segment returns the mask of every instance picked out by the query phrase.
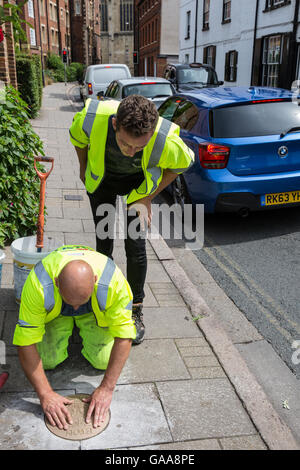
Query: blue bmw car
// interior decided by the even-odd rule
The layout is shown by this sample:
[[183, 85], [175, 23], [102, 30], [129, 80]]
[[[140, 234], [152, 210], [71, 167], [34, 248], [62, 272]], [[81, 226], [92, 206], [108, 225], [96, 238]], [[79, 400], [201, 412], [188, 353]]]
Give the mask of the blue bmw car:
[[172, 185], [172, 191], [175, 201], [181, 203], [190, 202], [204, 204], [205, 213], [226, 212], [238, 212], [242, 215], [247, 215], [250, 210], [264, 210], [300, 204], [300, 102], [294, 99], [292, 92], [283, 89], [262, 87], [221, 87], [198, 90], [184, 94], [176, 94], [165, 101], [159, 108], [159, 115], [179, 125], [181, 129], [180, 135], [185, 142], [195, 153], [195, 163], [188, 171], [178, 177]]

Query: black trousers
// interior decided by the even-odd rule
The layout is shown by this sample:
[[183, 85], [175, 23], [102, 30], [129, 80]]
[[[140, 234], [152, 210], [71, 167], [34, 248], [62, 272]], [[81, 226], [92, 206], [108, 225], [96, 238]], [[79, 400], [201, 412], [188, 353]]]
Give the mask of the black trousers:
[[[95, 192], [91, 194], [87, 193], [89, 197], [96, 230], [96, 250], [101, 253], [113, 259], [112, 253], [113, 253], [114, 240], [111, 234], [107, 233], [107, 237], [103, 232], [108, 231], [108, 227], [101, 224], [107, 219], [107, 211], [100, 211], [102, 215], [97, 215], [97, 210], [100, 205], [108, 204], [116, 209], [116, 200], [118, 195], [120, 196], [128, 194], [133, 189], [138, 188], [144, 178], [144, 174], [138, 174], [115, 178], [107, 174]], [[145, 232], [142, 231], [137, 220], [137, 214], [130, 216], [126, 210], [125, 218], [126, 216], [125, 248], [127, 263], [127, 279], [133, 294], [133, 303], [139, 303], [143, 302], [144, 296], [144, 287], [147, 270], [146, 241]], [[139, 232], [140, 236], [131, 237], [128, 228], [132, 222], [136, 227], [136, 232]]]

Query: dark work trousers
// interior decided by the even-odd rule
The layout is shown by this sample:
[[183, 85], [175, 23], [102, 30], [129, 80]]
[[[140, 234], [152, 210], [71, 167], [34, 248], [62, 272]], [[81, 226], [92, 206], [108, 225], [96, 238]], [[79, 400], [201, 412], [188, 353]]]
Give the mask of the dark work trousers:
[[[142, 235], [136, 239], [131, 239], [126, 229], [125, 238], [125, 249], [127, 261], [127, 279], [133, 294], [133, 304], [143, 302], [144, 296], [144, 287], [147, 269], [146, 244], [146, 239], [145, 232], [140, 231], [139, 224], [135, 221], [137, 225], [137, 231]], [[129, 194], [131, 190], [139, 187], [145, 177], [142, 173], [131, 175], [124, 177], [119, 177], [115, 178], [107, 174], [95, 192], [91, 194], [87, 193], [89, 197], [95, 225], [97, 233], [97, 225], [107, 216], [106, 212], [102, 215], [96, 215], [97, 209], [101, 204], [109, 204], [116, 208], [116, 197]], [[111, 235], [101, 240], [96, 234], [96, 250], [101, 253], [112, 259], [114, 240]], [[127, 230], [130, 223], [136, 219], [138, 215], [128, 215], [128, 211], [126, 211], [127, 223]]]

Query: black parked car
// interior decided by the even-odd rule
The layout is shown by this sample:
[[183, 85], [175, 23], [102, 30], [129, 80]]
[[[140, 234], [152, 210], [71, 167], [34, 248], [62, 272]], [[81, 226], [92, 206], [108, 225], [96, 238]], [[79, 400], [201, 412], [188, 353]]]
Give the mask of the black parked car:
[[171, 63], [166, 66], [163, 75], [163, 77], [170, 81], [174, 86], [177, 91], [182, 92], [187, 92], [193, 89], [205, 88], [210, 87], [216, 87], [223, 85], [224, 81], [219, 81], [215, 70], [212, 66], [205, 64], [198, 63], [184, 64], [177, 63], [177, 64]]

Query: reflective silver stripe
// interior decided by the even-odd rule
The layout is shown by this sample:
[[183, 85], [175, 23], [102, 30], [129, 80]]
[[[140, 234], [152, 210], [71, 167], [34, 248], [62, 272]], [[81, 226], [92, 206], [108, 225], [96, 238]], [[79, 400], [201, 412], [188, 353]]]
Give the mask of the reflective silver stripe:
[[36, 275], [43, 288], [44, 294], [44, 306], [47, 312], [49, 312], [53, 309], [55, 304], [54, 293], [54, 287], [53, 282], [49, 275], [45, 269], [43, 264], [41, 260], [35, 265], [34, 270]]
[[99, 102], [98, 100], [91, 100], [83, 123], [82, 130], [84, 131], [88, 138], [90, 137], [94, 121], [96, 116], [96, 112], [98, 108]]
[[90, 174], [91, 172], [91, 177], [95, 180], [99, 179], [98, 178], [97, 174], [96, 176], [91, 170]]
[[108, 291], [109, 286], [112, 278], [115, 271], [116, 267], [115, 263], [109, 258], [108, 257], [105, 267], [101, 276], [98, 283], [97, 294], [97, 298], [100, 310], [105, 310], [106, 306]]
[[172, 125], [171, 121], [169, 121], [165, 119], [163, 119], [154, 144], [149, 161], [147, 167], [148, 168], [152, 168], [157, 166], [159, 162], [162, 153], [165, 145], [166, 138], [170, 129]]
[[125, 308], [125, 309], [130, 310], [132, 310], [132, 301], [130, 301], [126, 307]]
[[161, 176], [162, 172], [162, 169], [158, 167], [153, 167], [155, 168], [148, 168], [148, 171], [151, 175], [151, 179], [153, 183], [153, 188], [152, 186], [151, 193], [152, 193], [157, 189], [157, 185], [158, 181]]
[[23, 320], [21, 320], [19, 319], [17, 323], [20, 327], [25, 328], [37, 328], [37, 326], [33, 326]]

